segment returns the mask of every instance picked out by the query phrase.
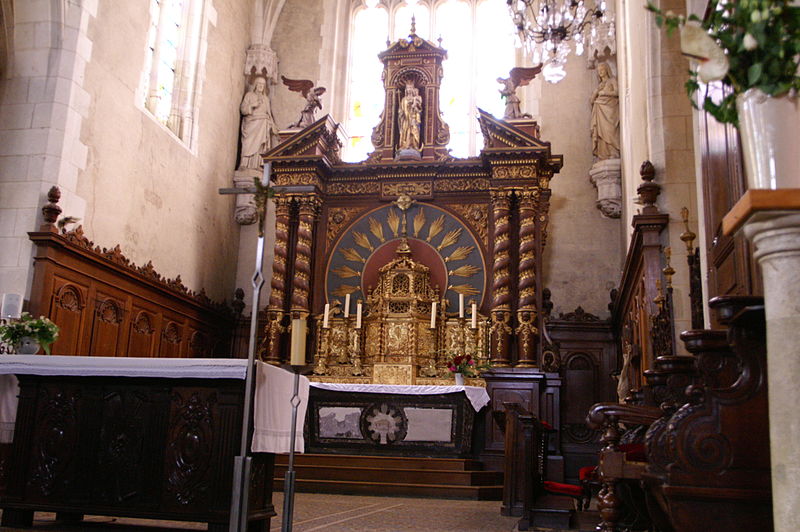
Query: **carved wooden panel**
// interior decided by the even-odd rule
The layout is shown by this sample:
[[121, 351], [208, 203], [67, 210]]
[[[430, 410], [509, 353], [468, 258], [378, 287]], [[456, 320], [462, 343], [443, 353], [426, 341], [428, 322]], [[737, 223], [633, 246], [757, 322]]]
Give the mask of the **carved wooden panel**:
[[[742, 234], [728, 236], [722, 235], [722, 219], [744, 193], [746, 189], [746, 182], [743, 170], [737, 130], [731, 124], [721, 124], [705, 113], [699, 113], [704, 207], [708, 264], [708, 299], [721, 295], [760, 294], [762, 290], [759, 273], [753, 260], [751, 247]], [[708, 89], [713, 93], [723, 90], [718, 84], [711, 84]], [[701, 90], [697, 92], [704, 95], [705, 91]], [[712, 312], [712, 320], [716, 319]]]
[[177, 279], [165, 279], [155, 271], [151, 263], [138, 268], [123, 256], [118, 246], [110, 250], [97, 248], [78, 230], [58, 235], [54, 230], [30, 234], [37, 247], [29, 312], [35, 315], [46, 315], [60, 327], [59, 339], [52, 345], [53, 354], [156, 357], [229, 355], [229, 343], [234, 321], [230, 310], [209, 300], [204, 293], [192, 293]]
[[57, 355], [75, 353], [80, 350], [82, 324], [88, 296], [88, 286], [75, 283], [58, 276], [54, 276], [51, 304], [46, 312], [54, 322], [58, 324], [60, 328], [58, 341], [52, 345], [52, 353]]

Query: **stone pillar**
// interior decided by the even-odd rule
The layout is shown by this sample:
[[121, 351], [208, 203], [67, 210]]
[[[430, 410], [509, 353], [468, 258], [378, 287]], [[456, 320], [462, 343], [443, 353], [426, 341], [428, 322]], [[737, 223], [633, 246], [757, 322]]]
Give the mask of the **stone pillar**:
[[593, 164], [589, 172], [590, 181], [597, 189], [598, 197], [596, 202], [596, 206], [601, 212], [604, 217], [611, 218], [620, 218], [622, 210], [621, 169], [621, 161], [619, 158], [611, 159], [599, 160]]
[[772, 212], [753, 215], [744, 226], [744, 231], [756, 248], [754, 255], [762, 269], [767, 330], [768, 382], [774, 530], [778, 532], [792, 532], [800, 529], [800, 499], [797, 495], [797, 487], [800, 483], [800, 449], [796, 444], [800, 439], [800, 416], [797, 412], [797, 406], [800, 402], [800, 389], [795, 381], [800, 372], [800, 357], [797, 350], [800, 345], [800, 212]]
[[492, 270], [492, 304], [491, 309], [492, 323], [490, 327], [490, 357], [492, 364], [498, 367], [510, 366], [511, 312], [511, 303], [510, 286], [511, 282], [510, 263], [510, 205], [512, 190], [508, 189], [491, 189], [493, 225], [494, 230], [492, 234], [494, 259]]
[[536, 227], [536, 205], [540, 192], [536, 189], [527, 188], [517, 192], [517, 196], [519, 208], [518, 291], [516, 338], [517, 336], [517, 367], [536, 367], [536, 347], [538, 339], [536, 293], [536, 268], [537, 254]]

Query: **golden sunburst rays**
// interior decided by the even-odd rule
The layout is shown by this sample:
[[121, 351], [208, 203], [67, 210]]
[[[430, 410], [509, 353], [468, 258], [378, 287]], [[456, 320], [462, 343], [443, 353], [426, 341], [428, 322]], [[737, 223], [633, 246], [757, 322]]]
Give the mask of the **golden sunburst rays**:
[[368, 221], [370, 227], [370, 231], [382, 244], [385, 240], [383, 233], [383, 227], [381, 223], [374, 218], [370, 217]]
[[398, 237], [399, 233], [400, 219], [395, 210], [395, 209], [390, 208], [387, 217], [387, 222], [394, 236], [394, 237]]
[[441, 250], [456, 243], [458, 240], [462, 232], [462, 228], [457, 228], [447, 233], [440, 243], [436, 249], [441, 252]]
[[413, 220], [414, 236], [417, 239], [421, 230], [426, 223], [426, 219], [424, 209], [420, 208], [419, 207], [418, 211]]
[[357, 286], [342, 284], [335, 289], [331, 293], [332, 295], [341, 297], [346, 295], [351, 294], [361, 289]]
[[480, 293], [480, 291], [471, 285], [467, 284], [462, 284], [458, 285], [450, 285], [447, 289], [452, 290], [459, 294], [463, 294], [465, 296], [476, 295]]
[[480, 272], [481, 270], [477, 266], [471, 265], [464, 265], [459, 267], [454, 270], [450, 270], [449, 273], [450, 276], [471, 277]]
[[345, 265], [338, 268], [330, 270], [339, 277], [342, 278], [347, 278], [358, 277], [362, 274], [348, 266]]
[[442, 215], [431, 223], [426, 240], [427, 242], [431, 242], [432, 239], [442, 231], [444, 225], [445, 217], [446, 216]]
[[474, 246], [462, 246], [455, 249], [449, 256], [444, 259], [446, 263], [454, 261], [462, 260], [468, 257], [473, 250], [474, 250]]
[[361, 247], [367, 249], [371, 252], [373, 252], [374, 248], [366, 234], [357, 231], [353, 231], [353, 237], [356, 244]]
[[351, 261], [355, 261], [365, 263], [367, 258], [362, 257], [356, 249], [352, 248], [342, 248], [341, 252], [345, 259]]

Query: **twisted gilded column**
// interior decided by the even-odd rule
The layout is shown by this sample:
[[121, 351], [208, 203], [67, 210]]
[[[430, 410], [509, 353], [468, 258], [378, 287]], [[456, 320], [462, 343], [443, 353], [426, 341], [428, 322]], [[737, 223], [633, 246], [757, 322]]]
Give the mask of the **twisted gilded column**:
[[508, 189], [492, 189], [490, 193], [492, 203], [494, 258], [492, 269], [492, 295], [490, 337], [490, 351], [491, 361], [494, 366], [502, 367], [510, 365], [511, 311], [511, 296], [510, 292], [511, 280], [510, 264], [511, 260], [510, 249], [510, 204], [512, 191]]
[[298, 226], [292, 282], [291, 309], [294, 318], [300, 317], [293, 314], [302, 313], [307, 316], [310, 311], [309, 302], [311, 267], [311, 260], [314, 222], [318, 213], [319, 201], [317, 197], [313, 195], [298, 197]]
[[519, 215], [519, 222], [518, 255], [519, 259], [518, 272], [518, 293], [516, 337], [517, 337], [517, 367], [536, 367], [536, 347], [538, 339], [539, 330], [536, 325], [537, 310], [536, 295], [536, 270], [537, 252], [536, 229], [536, 205], [539, 194], [538, 189], [526, 188], [517, 192]]
[[274, 200], [276, 209], [276, 220], [274, 254], [271, 284], [271, 290], [267, 313], [267, 324], [264, 332], [263, 357], [266, 362], [275, 365], [280, 364], [280, 336], [285, 328], [281, 325], [284, 315], [284, 303], [287, 293], [286, 282], [288, 253], [289, 255], [289, 232], [291, 197], [287, 196], [276, 196]]

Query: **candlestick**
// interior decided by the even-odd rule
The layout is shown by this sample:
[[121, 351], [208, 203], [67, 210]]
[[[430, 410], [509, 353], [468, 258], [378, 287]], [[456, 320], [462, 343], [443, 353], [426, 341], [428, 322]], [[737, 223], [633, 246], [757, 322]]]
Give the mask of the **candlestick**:
[[344, 318], [350, 317], [349, 316], [350, 298], [350, 294], [346, 294], [345, 300], [344, 311], [344, 315], [343, 313]]
[[477, 326], [477, 304], [474, 302], [472, 302], [471, 307], [471, 328], [476, 330]]
[[431, 310], [430, 327], [431, 329], [435, 329], [436, 325], [436, 318], [437, 302], [433, 300]]
[[291, 346], [290, 365], [305, 365], [306, 334], [307, 324], [305, 319], [297, 318], [292, 320]]
[[459, 318], [464, 318], [464, 294], [459, 294]]
[[323, 325], [321, 326], [325, 329], [329, 328], [329, 318], [330, 304], [326, 302], [324, 309]]
[[355, 328], [360, 330], [362, 323], [362, 304], [361, 300], [358, 300], [357, 305], [356, 320], [356, 324]]

